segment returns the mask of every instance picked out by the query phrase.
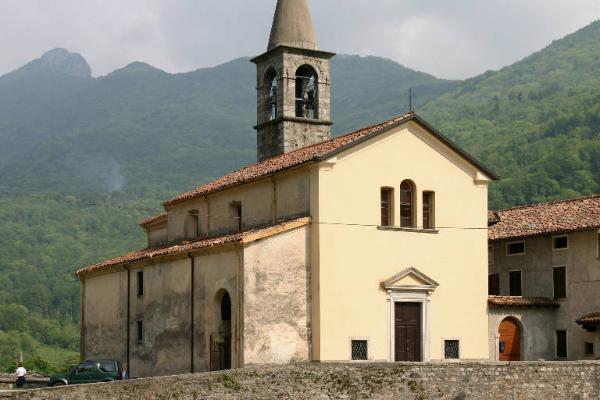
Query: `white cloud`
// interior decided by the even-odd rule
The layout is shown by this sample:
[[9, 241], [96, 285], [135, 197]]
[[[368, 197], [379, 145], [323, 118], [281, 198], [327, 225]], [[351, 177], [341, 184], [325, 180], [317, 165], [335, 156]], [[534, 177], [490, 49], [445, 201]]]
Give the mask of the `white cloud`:
[[[266, 46], [275, 0], [0, 0], [0, 73], [7, 72], [37, 57], [50, 48], [63, 47], [82, 53], [91, 65], [95, 75], [101, 75], [134, 61], [144, 61], [171, 72], [184, 71], [217, 64], [241, 56], [259, 54]], [[371, 54], [391, 58], [407, 66], [448, 78], [463, 78], [509, 64], [600, 17], [600, 0], [412, 0], [310, 0], [321, 47], [338, 53]]]

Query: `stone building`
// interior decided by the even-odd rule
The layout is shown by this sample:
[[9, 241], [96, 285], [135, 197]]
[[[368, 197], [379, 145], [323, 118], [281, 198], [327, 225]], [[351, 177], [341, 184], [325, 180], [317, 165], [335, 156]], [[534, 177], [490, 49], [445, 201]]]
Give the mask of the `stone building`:
[[600, 358], [600, 195], [585, 198], [519, 207], [490, 213], [489, 252], [489, 263], [490, 351], [495, 360], [575, 360]]
[[412, 112], [336, 138], [330, 138], [331, 117], [329, 60], [334, 54], [318, 50], [306, 0], [279, 0], [267, 52], [252, 61], [257, 65], [257, 162], [164, 202], [164, 214], [140, 222], [148, 237], [148, 247], [80, 270], [81, 290], [81, 358], [118, 358], [134, 377], [182, 373], [297, 361], [387, 361], [484, 360], [489, 358], [486, 280], [487, 208], [488, 187], [495, 175]]

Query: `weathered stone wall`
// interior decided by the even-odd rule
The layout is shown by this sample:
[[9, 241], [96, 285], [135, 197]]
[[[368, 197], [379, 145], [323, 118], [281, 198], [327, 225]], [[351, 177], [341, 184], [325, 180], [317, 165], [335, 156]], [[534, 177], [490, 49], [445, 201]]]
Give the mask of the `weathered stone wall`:
[[458, 364], [298, 364], [292, 366], [242, 369], [234, 371], [160, 378], [151, 378], [124, 382], [40, 390], [16, 393], [0, 393], [0, 399], [23, 400], [52, 400], [99, 399], [108, 400], [141, 399], [145, 400], [174, 399], [182, 400], [211, 399], [386, 399], [489, 400], [563, 400], [567, 399], [588, 400], [600, 398], [600, 363], [535, 363], [513, 364]]

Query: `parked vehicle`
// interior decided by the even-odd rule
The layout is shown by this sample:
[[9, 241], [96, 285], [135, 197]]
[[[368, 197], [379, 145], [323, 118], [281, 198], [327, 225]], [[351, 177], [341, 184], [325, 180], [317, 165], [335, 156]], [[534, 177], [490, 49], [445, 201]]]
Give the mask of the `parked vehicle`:
[[120, 363], [115, 360], [88, 360], [70, 369], [65, 373], [51, 376], [49, 386], [57, 386], [106, 382], [125, 379], [125, 375]]

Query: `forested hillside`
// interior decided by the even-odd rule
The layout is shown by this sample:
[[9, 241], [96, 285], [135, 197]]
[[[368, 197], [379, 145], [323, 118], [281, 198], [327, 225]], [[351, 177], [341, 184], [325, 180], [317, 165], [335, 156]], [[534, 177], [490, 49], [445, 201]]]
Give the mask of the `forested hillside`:
[[[58, 49], [0, 79], [0, 321], [0, 370], [11, 368], [18, 350], [25, 351], [29, 365], [45, 371], [58, 368], [78, 355], [79, 286], [72, 273], [78, 268], [144, 245], [144, 236], [135, 222], [158, 211], [164, 199], [255, 160], [255, 69], [245, 57], [220, 66], [182, 74], [169, 74], [142, 63], [134, 63], [104, 77], [93, 78], [83, 57]], [[338, 134], [405, 112], [408, 108], [408, 90], [412, 87], [416, 95], [415, 110], [503, 177], [490, 192], [490, 205], [494, 208], [600, 191], [600, 23], [596, 23], [513, 65], [463, 82], [441, 80], [377, 57], [337, 56], [332, 63], [334, 132]]]

